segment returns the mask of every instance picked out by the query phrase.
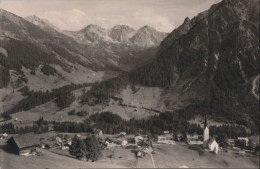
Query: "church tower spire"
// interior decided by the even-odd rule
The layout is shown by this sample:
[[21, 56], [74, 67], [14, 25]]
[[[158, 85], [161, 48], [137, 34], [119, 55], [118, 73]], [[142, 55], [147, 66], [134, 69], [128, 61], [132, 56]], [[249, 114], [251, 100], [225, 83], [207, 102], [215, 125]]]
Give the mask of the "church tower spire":
[[204, 130], [207, 126], [208, 128], [207, 116], [206, 114], [204, 117]]
[[207, 115], [205, 114], [204, 128], [203, 137], [204, 147], [208, 147], [207, 146], [209, 139], [209, 131], [207, 119]]

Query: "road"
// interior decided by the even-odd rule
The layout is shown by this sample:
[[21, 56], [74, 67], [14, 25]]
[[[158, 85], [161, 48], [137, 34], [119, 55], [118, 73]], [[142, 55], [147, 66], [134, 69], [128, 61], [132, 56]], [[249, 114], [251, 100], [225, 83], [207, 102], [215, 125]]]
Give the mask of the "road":
[[253, 86], [252, 90], [252, 94], [259, 100], [259, 94], [258, 96], [256, 92], [255, 94], [255, 90], [258, 86], [257, 85], [257, 81], [260, 77], [260, 75], [259, 75], [253, 80], [252, 84]]

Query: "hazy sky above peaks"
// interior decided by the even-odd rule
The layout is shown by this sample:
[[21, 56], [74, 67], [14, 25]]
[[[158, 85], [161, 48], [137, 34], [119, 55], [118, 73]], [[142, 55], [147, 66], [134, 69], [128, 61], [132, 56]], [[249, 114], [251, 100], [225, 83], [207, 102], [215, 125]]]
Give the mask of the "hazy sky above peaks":
[[0, 0], [0, 8], [2, 8], [17, 15], [24, 17], [32, 15], [35, 15], [41, 18], [49, 20], [53, 24], [62, 30], [79, 30], [90, 24], [96, 24], [106, 28], [110, 28], [116, 25], [129, 25], [136, 29], [146, 25], [152, 26], [159, 31], [166, 32], [170, 32], [175, 28], [182, 24], [185, 18], [196, 16], [197, 14], [206, 10], [213, 4], [220, 2], [222, 0], [58, 0]]

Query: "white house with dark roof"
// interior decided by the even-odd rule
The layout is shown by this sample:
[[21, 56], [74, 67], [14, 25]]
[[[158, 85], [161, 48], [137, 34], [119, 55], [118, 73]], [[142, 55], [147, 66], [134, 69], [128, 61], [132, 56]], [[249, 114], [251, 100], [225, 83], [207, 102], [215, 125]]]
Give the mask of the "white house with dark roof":
[[208, 143], [208, 147], [210, 151], [216, 153], [214, 154], [218, 154], [219, 146], [215, 139], [216, 138], [211, 138]]

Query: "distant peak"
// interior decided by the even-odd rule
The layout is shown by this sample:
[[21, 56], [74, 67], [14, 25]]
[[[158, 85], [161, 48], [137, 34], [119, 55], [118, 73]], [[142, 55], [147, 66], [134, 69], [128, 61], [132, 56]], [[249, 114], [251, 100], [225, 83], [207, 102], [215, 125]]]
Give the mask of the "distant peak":
[[101, 26], [93, 24], [90, 24], [88, 25], [80, 31], [86, 32], [84, 31], [92, 31], [99, 30], [103, 30], [103, 28]]
[[184, 21], [184, 25], [186, 23], [190, 23], [190, 21], [191, 21], [189, 17], [186, 17]]
[[101, 26], [93, 24], [89, 24], [91, 25], [87, 25], [86, 28], [101, 28]]
[[148, 25], [146, 25], [142, 27], [138, 30], [140, 30], [145, 31], [143, 30], [148, 31], [156, 31], [154, 28]]
[[39, 18], [39, 17], [35, 15], [33, 15], [25, 17], [25, 19], [30, 20], [41, 20], [41, 18]]
[[116, 25], [111, 29], [133, 29], [133, 28], [127, 25]]

